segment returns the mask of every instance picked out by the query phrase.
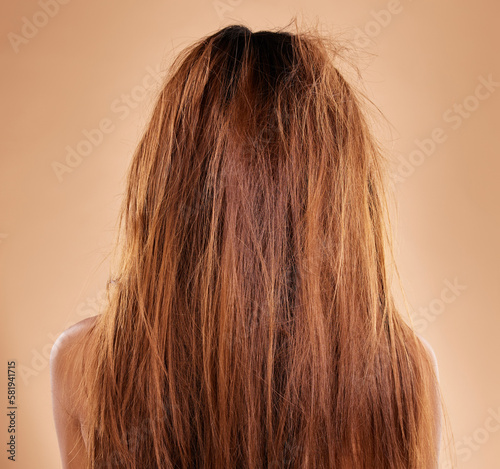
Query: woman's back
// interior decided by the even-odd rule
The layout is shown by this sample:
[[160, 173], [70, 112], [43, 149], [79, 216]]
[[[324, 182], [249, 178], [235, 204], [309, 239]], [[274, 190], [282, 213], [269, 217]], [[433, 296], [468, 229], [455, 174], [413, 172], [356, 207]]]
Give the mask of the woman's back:
[[[86, 335], [90, 333], [98, 316], [93, 316], [82, 320], [65, 330], [58, 338], [52, 349], [51, 358], [51, 374], [53, 398], [53, 407], [59, 443], [61, 448], [61, 455], [64, 467], [73, 468], [85, 467], [86, 459], [85, 454], [88, 448], [86, 434], [89, 426], [87, 419], [85, 402], [74, 397], [80, 383], [81, 375], [76, 364], [81, 364], [85, 359], [85, 349], [83, 345]], [[439, 449], [441, 433], [441, 419], [439, 390], [436, 386], [436, 392], [434, 405], [436, 409], [435, 416], [436, 448]], [[437, 378], [438, 374], [437, 361], [433, 350], [429, 343], [423, 338], [419, 337], [427, 351]], [[70, 411], [70, 415], [66, 415], [66, 411]]]

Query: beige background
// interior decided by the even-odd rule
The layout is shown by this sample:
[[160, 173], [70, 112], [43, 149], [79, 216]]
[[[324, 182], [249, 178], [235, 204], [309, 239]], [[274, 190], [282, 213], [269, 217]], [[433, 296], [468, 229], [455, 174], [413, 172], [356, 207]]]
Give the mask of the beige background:
[[[4, 445], [0, 457], [0, 467], [60, 468], [59, 455], [51, 410], [48, 357], [54, 338], [67, 326], [97, 311], [110, 265], [105, 257], [113, 237], [118, 206], [124, 191], [124, 174], [156, 90], [155, 70], [163, 70], [174, 54], [197, 38], [231, 22], [242, 21], [255, 30], [285, 25], [295, 13], [312, 23], [318, 19], [327, 31], [347, 31], [360, 48], [366, 89], [393, 127], [383, 136], [394, 157], [397, 183], [396, 251], [404, 287], [419, 330], [433, 346], [439, 362], [442, 387], [457, 448], [457, 468], [491, 469], [500, 467], [499, 264], [499, 143], [500, 64], [498, 58], [498, 3], [491, 0], [293, 1], [238, 0], [169, 2], [157, 0], [133, 1], [26, 0], [4, 4], [1, 22], [2, 79], [0, 248], [1, 368], [2, 409], [6, 408], [7, 359], [17, 359], [17, 465], [8, 465]], [[74, 158], [58, 179], [53, 163], [65, 165], [69, 147], [85, 154], [80, 161]], [[2, 417], [1, 442], [7, 440], [7, 421]], [[419, 148], [417, 141], [425, 142], [426, 153], [415, 153]], [[480, 85], [482, 79], [491, 80], [490, 90]], [[94, 143], [84, 143], [87, 131]]]

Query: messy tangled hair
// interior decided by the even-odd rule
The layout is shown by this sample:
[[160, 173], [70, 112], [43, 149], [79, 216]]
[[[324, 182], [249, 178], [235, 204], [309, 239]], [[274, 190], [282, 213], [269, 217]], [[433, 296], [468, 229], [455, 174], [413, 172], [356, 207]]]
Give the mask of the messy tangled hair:
[[389, 282], [390, 246], [385, 189], [386, 159], [369, 126], [362, 96], [334, 66], [338, 48], [321, 34], [309, 32], [265, 31], [253, 32], [243, 25], [230, 25], [184, 49], [174, 62], [156, 100], [152, 116], [131, 161], [120, 219], [120, 263], [107, 290], [109, 302], [88, 333], [81, 388], [85, 409], [88, 467], [153, 468], [321, 468], [437, 468], [435, 385], [436, 379], [427, 350], [396, 308]]

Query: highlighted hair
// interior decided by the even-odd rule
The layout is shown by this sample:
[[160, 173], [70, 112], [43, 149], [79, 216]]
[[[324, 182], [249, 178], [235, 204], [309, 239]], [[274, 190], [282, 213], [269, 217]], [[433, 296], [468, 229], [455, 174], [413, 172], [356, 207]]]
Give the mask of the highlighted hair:
[[235, 24], [222, 29], [185, 49], [175, 60], [156, 100], [152, 115], [131, 162], [120, 220], [120, 260], [113, 283], [108, 283], [108, 305], [88, 333], [81, 390], [85, 397], [88, 467], [159, 468], [325, 468], [437, 468], [436, 379], [427, 350], [396, 309], [389, 282], [391, 243], [388, 229], [385, 178], [387, 162], [368, 125], [361, 96], [334, 65], [341, 48], [316, 32], [254, 31]]

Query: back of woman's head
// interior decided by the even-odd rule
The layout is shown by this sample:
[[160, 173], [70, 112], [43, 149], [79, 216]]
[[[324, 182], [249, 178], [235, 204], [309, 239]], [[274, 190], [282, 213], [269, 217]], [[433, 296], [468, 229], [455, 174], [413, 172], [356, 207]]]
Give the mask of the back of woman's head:
[[423, 347], [395, 308], [388, 279], [389, 237], [385, 226], [384, 157], [368, 127], [360, 93], [344, 79], [335, 64], [339, 49], [336, 43], [314, 32], [252, 31], [240, 25], [225, 28], [185, 49], [175, 60], [159, 94], [150, 121], [131, 162], [120, 226], [124, 228], [115, 283], [109, 284], [109, 303], [90, 334], [83, 373], [88, 413], [88, 452], [92, 467], [191, 468], [434, 468], [436, 457], [432, 367]]

